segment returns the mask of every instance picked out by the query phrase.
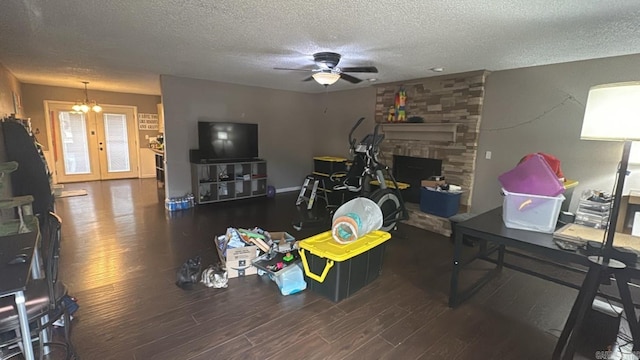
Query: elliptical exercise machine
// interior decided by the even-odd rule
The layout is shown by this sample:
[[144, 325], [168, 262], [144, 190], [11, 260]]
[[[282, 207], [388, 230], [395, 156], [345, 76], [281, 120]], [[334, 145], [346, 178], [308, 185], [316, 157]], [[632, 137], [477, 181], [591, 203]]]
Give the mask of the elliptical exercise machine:
[[[337, 172], [330, 175], [331, 182], [338, 185], [333, 186], [331, 192], [342, 192], [343, 201], [356, 197], [367, 197], [380, 207], [383, 217], [382, 231], [390, 231], [395, 229], [398, 221], [408, 219], [408, 213], [401, 195], [398, 184], [387, 166], [379, 161], [378, 156], [380, 150], [379, 146], [384, 139], [384, 134], [378, 134], [379, 124], [375, 126], [373, 134], [368, 134], [358, 143], [353, 134], [365, 119], [362, 116], [350, 130], [348, 139], [350, 146], [350, 152], [353, 158], [352, 163], [347, 172]], [[331, 219], [335, 211], [341, 204], [332, 204], [325, 195], [324, 199], [326, 203], [325, 212], [320, 211], [314, 206], [313, 197], [309, 198], [302, 197], [306, 187], [304, 185], [296, 204], [301, 217], [292, 223], [293, 227], [299, 231], [304, 227], [331, 226]], [[374, 186], [374, 180], [378, 182]]]
[[[361, 117], [352, 128], [349, 134], [350, 151], [353, 157], [353, 161], [351, 166], [344, 177], [342, 184], [334, 186], [333, 191], [345, 190], [370, 199], [380, 207], [383, 215], [383, 225], [381, 230], [388, 231], [395, 229], [398, 221], [407, 219], [408, 215], [399, 187], [388, 166], [380, 162], [378, 157], [380, 150], [379, 146], [384, 139], [384, 134], [378, 134], [380, 124], [376, 124], [373, 134], [368, 134], [358, 143], [352, 135], [365, 119]], [[375, 179], [377, 183], [377, 189], [372, 183]]]

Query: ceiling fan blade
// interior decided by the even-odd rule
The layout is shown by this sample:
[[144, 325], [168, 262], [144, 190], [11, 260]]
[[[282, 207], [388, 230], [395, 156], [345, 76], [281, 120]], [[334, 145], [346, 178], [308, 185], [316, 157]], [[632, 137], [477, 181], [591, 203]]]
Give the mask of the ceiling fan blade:
[[341, 79], [342, 79], [354, 84], [360, 83], [362, 80], [350, 75], [343, 73], [340, 74]]
[[303, 82], [307, 82], [313, 80], [313, 77], [311, 76], [308, 77], [302, 80]]
[[299, 69], [287, 68], [275, 67], [274, 70], [282, 70], [293, 71], [310, 72], [317, 70], [313, 68], [305, 69]]
[[378, 69], [376, 67], [372, 66], [365, 66], [361, 67], [348, 67], [340, 68], [342, 72], [354, 72], [373, 73], [378, 73]]

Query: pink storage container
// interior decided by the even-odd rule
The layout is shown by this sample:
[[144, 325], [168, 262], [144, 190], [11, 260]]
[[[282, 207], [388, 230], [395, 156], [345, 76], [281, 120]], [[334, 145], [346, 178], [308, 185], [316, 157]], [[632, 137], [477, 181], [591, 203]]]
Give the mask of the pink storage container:
[[512, 169], [500, 175], [498, 179], [505, 190], [513, 193], [528, 194], [554, 197], [563, 193], [565, 189], [562, 182], [541, 155], [536, 154]]

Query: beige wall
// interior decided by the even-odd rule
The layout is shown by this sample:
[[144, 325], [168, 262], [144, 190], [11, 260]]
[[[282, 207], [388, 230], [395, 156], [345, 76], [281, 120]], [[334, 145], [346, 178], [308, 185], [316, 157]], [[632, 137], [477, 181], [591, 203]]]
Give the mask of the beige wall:
[[309, 143], [312, 120], [309, 115], [309, 109], [313, 107], [310, 95], [286, 91], [266, 89], [262, 88], [162, 75], [160, 81], [164, 110], [165, 138], [166, 186], [168, 197], [181, 196], [191, 191], [191, 168], [189, 160], [189, 149], [198, 149], [197, 121], [224, 121], [254, 123], [258, 123], [259, 156], [267, 161], [268, 183], [280, 189], [299, 185], [303, 178], [310, 170], [311, 147]]
[[[11, 72], [0, 63], [0, 117], [4, 118], [9, 115], [15, 113], [14, 108], [14, 94], [21, 98], [21, 84]], [[20, 117], [23, 114], [20, 107], [16, 116]]]
[[301, 186], [303, 178], [313, 170], [313, 157], [320, 155], [348, 156], [348, 132], [358, 118], [364, 115], [368, 120], [357, 134], [359, 139], [367, 132], [372, 131], [375, 102], [375, 89], [371, 88], [318, 94], [308, 94], [162, 75], [161, 86], [165, 120], [167, 195], [171, 197], [191, 192], [189, 150], [198, 148], [197, 121], [225, 121], [259, 123], [259, 156], [268, 162], [269, 184], [280, 190], [289, 190]]
[[[615, 170], [621, 154], [621, 144], [578, 140], [588, 88], [596, 84], [622, 81], [639, 80], [640, 55], [627, 56], [492, 72], [487, 79], [478, 150], [472, 212], [481, 212], [502, 204], [497, 176], [513, 167], [524, 154], [539, 151], [551, 153], [560, 158], [565, 175], [580, 182], [570, 206], [575, 209], [580, 191], [591, 188], [611, 191]], [[168, 190], [169, 196], [178, 196], [191, 191], [188, 149], [197, 148], [197, 120], [218, 120], [260, 123], [260, 155], [269, 162], [269, 183], [280, 190], [299, 186], [303, 177], [312, 170], [312, 157], [319, 155], [348, 156], [347, 132], [358, 117], [364, 116], [369, 120], [361, 128], [357, 137], [361, 138], [372, 127], [375, 108], [375, 89], [371, 87], [352, 90], [315, 94], [306, 94], [168, 76], [161, 76], [161, 85], [165, 107]], [[82, 90], [22, 84], [24, 116], [32, 118], [34, 129], [45, 131], [43, 116], [43, 99], [74, 101], [82, 97]], [[90, 98], [106, 104], [113, 103], [137, 105], [139, 112], [157, 113], [158, 96], [110, 93], [90, 90]], [[13, 107], [12, 100], [4, 94], [12, 88], [20, 90], [20, 84], [4, 68], [0, 68], [0, 114]], [[627, 180], [626, 189], [640, 188], [640, 178], [636, 164]], [[492, 151], [492, 160], [484, 159], [486, 151]]]
[[[74, 102], [84, 99], [84, 89], [78, 89], [30, 84], [22, 84], [23, 95], [23, 105], [25, 109], [24, 116], [31, 119], [32, 126], [38, 140], [42, 143], [46, 150], [47, 144], [47, 137], [45, 120], [44, 105], [45, 100], [65, 101]], [[160, 101], [160, 96], [98, 91], [94, 91], [89, 88], [89, 99], [97, 101], [100, 105], [122, 105], [137, 106], [138, 113], [148, 113], [157, 114], [157, 105]], [[158, 131], [146, 131], [140, 130], [139, 134], [140, 136], [139, 142], [142, 149], [148, 147], [148, 141], [144, 136], [156, 136]]]
[[[589, 88], [594, 85], [615, 82], [640, 80], [640, 55], [625, 56], [494, 72], [489, 75], [486, 85], [486, 93], [480, 132], [475, 184], [472, 202], [472, 212], [481, 212], [501, 205], [500, 187], [497, 177], [514, 166], [524, 154], [541, 151], [553, 154], [561, 160], [563, 171], [566, 177], [580, 182], [571, 202], [571, 209], [576, 209], [579, 195], [584, 189], [596, 189], [610, 192], [614, 184], [614, 177], [622, 152], [622, 143], [579, 140], [585, 104]], [[638, 165], [633, 165], [625, 187], [625, 194], [631, 188], [640, 189], [640, 177]], [[493, 152], [490, 160], [485, 159], [486, 150]]]
[[373, 132], [376, 95], [376, 89], [371, 87], [317, 94], [312, 94], [313, 108], [309, 109], [309, 115], [313, 120], [313, 141], [309, 141], [313, 146], [311, 150], [314, 156], [332, 156], [349, 157], [348, 133], [360, 117], [367, 118], [356, 131], [355, 138], [359, 141], [367, 134]]

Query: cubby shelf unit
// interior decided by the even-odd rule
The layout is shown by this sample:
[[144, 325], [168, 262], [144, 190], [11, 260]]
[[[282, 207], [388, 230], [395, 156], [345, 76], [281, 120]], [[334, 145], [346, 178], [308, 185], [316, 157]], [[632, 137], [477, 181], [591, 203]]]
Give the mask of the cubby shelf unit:
[[251, 160], [253, 161], [205, 163], [207, 164], [195, 163], [191, 163], [192, 181], [192, 189], [198, 204], [202, 204], [262, 196], [266, 196], [267, 190], [267, 166], [266, 161], [262, 160]]

